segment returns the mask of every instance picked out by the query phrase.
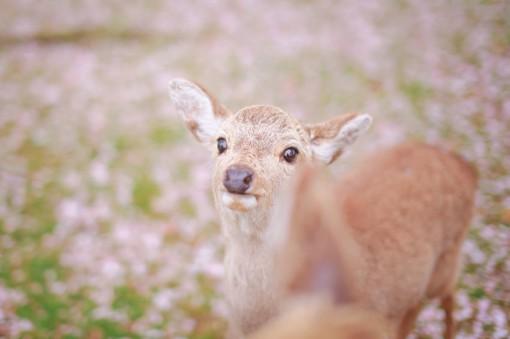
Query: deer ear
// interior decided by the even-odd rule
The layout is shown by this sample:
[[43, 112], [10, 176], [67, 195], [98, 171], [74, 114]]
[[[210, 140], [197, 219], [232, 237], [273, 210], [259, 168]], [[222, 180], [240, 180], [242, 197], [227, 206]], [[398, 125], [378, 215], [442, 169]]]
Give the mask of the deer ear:
[[335, 160], [344, 152], [346, 148], [357, 140], [362, 134], [368, 130], [372, 122], [372, 116], [365, 114], [357, 114], [348, 114], [320, 123], [306, 126], [305, 128], [309, 134], [313, 156], [324, 163], [329, 164]]
[[184, 120], [187, 127], [199, 142], [206, 143], [212, 141], [217, 134], [221, 124], [231, 113], [217, 102], [204, 88], [190, 81], [183, 79], [173, 79], [169, 85], [169, 95], [174, 108]]

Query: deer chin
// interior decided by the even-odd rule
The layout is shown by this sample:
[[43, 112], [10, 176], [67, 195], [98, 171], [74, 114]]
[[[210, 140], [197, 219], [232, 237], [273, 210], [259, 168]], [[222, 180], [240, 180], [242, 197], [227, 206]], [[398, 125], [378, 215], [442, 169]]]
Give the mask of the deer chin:
[[227, 192], [221, 192], [221, 200], [224, 205], [228, 208], [240, 212], [245, 212], [252, 209], [256, 207], [258, 203], [257, 196], [250, 194], [235, 194]]

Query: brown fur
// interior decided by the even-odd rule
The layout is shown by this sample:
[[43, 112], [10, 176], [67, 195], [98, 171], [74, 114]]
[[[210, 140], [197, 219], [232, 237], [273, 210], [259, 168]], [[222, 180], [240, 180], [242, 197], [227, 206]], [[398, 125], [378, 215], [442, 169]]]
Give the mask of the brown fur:
[[[307, 293], [314, 293], [327, 289], [334, 297], [340, 281], [342, 295], [349, 290], [350, 301], [384, 315], [389, 322], [395, 337], [405, 338], [409, 333], [424, 301], [430, 298], [440, 298], [445, 312], [445, 338], [453, 338], [455, 332], [453, 318], [454, 292], [461, 263], [460, 252], [473, 211], [476, 176], [472, 168], [458, 156], [435, 147], [416, 143], [400, 145], [372, 155], [333, 185], [316, 171], [308, 170], [300, 176], [287, 237], [276, 264], [280, 268], [282, 289], [287, 297]], [[322, 273], [320, 284], [316, 281]]]
[[[309, 133], [311, 142], [316, 143], [322, 139], [326, 139], [331, 138], [337, 133], [339, 128], [349, 120], [356, 116], [355, 112], [350, 114], [346, 114], [339, 117], [334, 118], [327, 121], [307, 126], [306, 128]], [[332, 157], [330, 162], [335, 161], [341, 154], [343, 150], [338, 150]]]
[[218, 118], [223, 119], [227, 118], [231, 113], [228, 109], [219, 103], [217, 99], [213, 96], [211, 94], [204, 86], [200, 84], [195, 82], [196, 85], [207, 95], [210, 100], [212, 104], [214, 114], [218, 117]]
[[386, 339], [387, 325], [382, 317], [372, 312], [353, 306], [349, 306], [337, 307], [325, 301], [319, 300], [313, 300], [309, 301], [302, 301], [284, 313], [276, 319], [270, 322], [259, 331], [249, 338], [252, 339]]

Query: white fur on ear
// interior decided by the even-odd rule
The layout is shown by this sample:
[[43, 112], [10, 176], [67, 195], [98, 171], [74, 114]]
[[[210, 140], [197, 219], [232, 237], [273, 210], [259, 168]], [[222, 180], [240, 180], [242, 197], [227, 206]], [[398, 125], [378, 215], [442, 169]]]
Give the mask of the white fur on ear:
[[360, 136], [368, 130], [373, 120], [371, 116], [367, 114], [362, 114], [357, 116], [356, 116], [344, 124], [333, 138], [320, 140], [312, 142], [312, 148], [315, 158], [327, 164], [331, 163], [332, 161], [350, 145], [354, 143], [358, 138]]
[[170, 98], [176, 110], [186, 123], [187, 126], [200, 142], [208, 142], [217, 134], [221, 121], [215, 116], [212, 102], [208, 95], [197, 85], [190, 81], [178, 78], [170, 81], [169, 88], [169, 92]]

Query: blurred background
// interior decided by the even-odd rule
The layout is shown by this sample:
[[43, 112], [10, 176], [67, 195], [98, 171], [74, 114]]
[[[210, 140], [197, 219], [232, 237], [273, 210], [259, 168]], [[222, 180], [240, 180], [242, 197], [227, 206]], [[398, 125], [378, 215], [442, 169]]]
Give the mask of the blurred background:
[[[222, 338], [225, 332], [225, 306], [222, 295], [222, 239], [209, 188], [211, 162], [208, 152], [190, 137], [170, 107], [167, 91], [168, 80], [177, 76], [198, 80], [233, 111], [250, 104], [274, 104], [305, 121], [313, 122], [349, 111], [365, 112], [375, 116], [374, 127], [352, 151], [352, 156], [412, 137], [449, 146], [477, 164], [481, 178], [477, 217], [473, 222], [465, 247], [466, 265], [459, 285], [457, 318], [460, 322], [460, 338], [507, 338], [510, 334], [510, 7], [509, 1], [354, 1], [255, 1], [202, 1], [0, 0], [0, 337], [45, 338]], [[440, 338], [442, 313], [433, 303], [420, 315], [415, 338]], [[348, 155], [333, 171], [349, 162]]]

